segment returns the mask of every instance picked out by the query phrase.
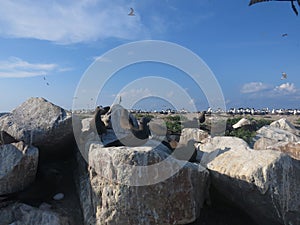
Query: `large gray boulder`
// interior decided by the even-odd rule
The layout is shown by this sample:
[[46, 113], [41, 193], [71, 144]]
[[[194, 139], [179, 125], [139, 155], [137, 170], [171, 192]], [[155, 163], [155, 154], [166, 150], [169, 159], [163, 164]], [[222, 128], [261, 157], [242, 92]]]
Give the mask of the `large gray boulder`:
[[207, 138], [197, 145], [197, 158], [196, 156], [197, 161], [199, 161], [202, 166], [206, 167], [208, 163], [218, 156], [219, 155], [225, 152], [230, 150], [249, 149], [249, 147], [247, 143], [242, 139], [236, 137], [222, 136], [218, 136], [211, 138]]
[[282, 118], [278, 120], [271, 123], [270, 126], [276, 128], [277, 128], [288, 131], [291, 133], [296, 134], [294, 135], [299, 135], [300, 133], [300, 131], [297, 129], [296, 129], [294, 125], [285, 118]]
[[[266, 149], [271, 150], [275, 150], [280, 151], [289, 155], [293, 158], [299, 160], [300, 160], [300, 142], [278, 142], [276, 143], [272, 143], [271, 145], [267, 145]], [[260, 143], [260, 142], [263, 138], [256, 142]], [[260, 146], [256, 146], [254, 147], [258, 147]], [[260, 149], [255, 149], [258, 150]]]
[[233, 203], [238, 206], [251, 216], [258, 224], [265, 225], [295, 225], [300, 224], [300, 166], [299, 162], [286, 155], [276, 151], [266, 150], [258, 151], [239, 149], [241, 150], [230, 150], [217, 157], [208, 164], [212, 180], [212, 184], [219, 192]]
[[[208, 185], [208, 171], [199, 165], [183, 161], [176, 160], [168, 155], [169, 149], [160, 144], [156, 145], [152, 142], [153, 146], [131, 147], [109, 147], [105, 148], [100, 144], [90, 144], [89, 155], [89, 168], [88, 174], [79, 170], [79, 178], [80, 196], [85, 222], [85, 223], [102, 224], [117, 224], [128, 225], [137, 224], [141, 225], [148, 224], [187, 224], [196, 220], [200, 213], [201, 208], [206, 197]], [[86, 168], [83, 162], [81, 157], [81, 168]]]
[[275, 121], [268, 126], [265, 126], [258, 130], [255, 139], [256, 140], [253, 147], [256, 150], [261, 150], [261, 149], [265, 150], [267, 149], [280, 151], [288, 154], [298, 160], [300, 157], [299, 147], [294, 143], [300, 142], [300, 136], [298, 136], [299, 132], [290, 122], [283, 118], [279, 120]]
[[201, 142], [201, 141], [209, 136], [209, 134], [205, 131], [202, 130], [198, 128], [184, 128], [181, 133], [179, 143], [185, 144], [188, 143], [189, 140], [193, 139], [197, 142]]
[[52, 211], [51, 209], [41, 209], [29, 206], [29, 205], [18, 203], [16, 203], [0, 209], [0, 225], [9, 225], [7, 224], [14, 225], [58, 225], [69, 225], [70, 223], [68, 219], [64, 216]]
[[65, 110], [53, 104], [42, 98], [30, 98], [15, 109], [9, 114], [0, 117], [0, 129], [4, 131], [18, 141], [23, 141], [27, 144], [37, 146], [42, 152], [40, 153], [54, 153], [55, 150], [59, 151], [70, 143], [73, 137], [72, 123], [71, 114]]
[[38, 149], [32, 146], [25, 145], [22, 141], [17, 143], [15, 143], [4, 145], [0, 145], [0, 194], [12, 193], [23, 189], [35, 180], [37, 170], [38, 162]]
[[274, 140], [274, 142], [285, 141], [292, 142], [296, 142], [300, 141], [300, 137], [289, 131], [276, 127], [268, 125], [266, 126], [264, 126], [258, 130], [256, 135], [255, 140], [257, 140], [263, 137], [269, 139]]

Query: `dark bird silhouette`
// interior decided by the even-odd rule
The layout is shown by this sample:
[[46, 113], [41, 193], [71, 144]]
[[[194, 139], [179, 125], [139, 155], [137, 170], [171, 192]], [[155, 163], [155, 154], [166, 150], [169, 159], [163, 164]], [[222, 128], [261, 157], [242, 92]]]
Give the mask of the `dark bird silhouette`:
[[130, 146], [140, 146], [146, 143], [147, 142], [150, 135], [150, 130], [148, 124], [149, 123], [151, 119], [147, 117], [143, 117], [141, 121], [138, 126], [135, 124], [133, 119], [129, 114], [128, 110], [127, 110], [123, 108], [120, 110], [122, 110], [120, 116], [120, 126], [124, 129], [130, 130], [132, 132], [133, 136], [131, 136], [125, 137], [120, 140], [123, 144], [123, 145]]
[[298, 12], [294, 4], [294, 1], [298, 1], [297, 2], [300, 7], [300, 0], [251, 0], [249, 4], [249, 6], [250, 6], [257, 3], [269, 1], [290, 1], [291, 3], [292, 8], [296, 15], [298, 15]]
[[130, 11], [128, 15], [131, 16], [135, 16], [134, 11], [134, 9], [132, 8], [130, 8]]
[[286, 79], [287, 79], [287, 74], [284, 72], [282, 72], [282, 75], [281, 80]]
[[93, 131], [97, 131], [98, 135], [101, 135], [107, 132], [106, 127], [104, 123], [101, 118], [101, 115], [103, 115], [107, 113], [109, 111], [110, 107], [100, 108], [102, 107], [97, 106], [94, 113], [92, 120], [90, 122], [90, 126]]
[[281, 35], [283, 36], [281, 37], [284, 37], [289, 36], [287, 35], [289, 34], [285, 33]]
[[150, 130], [148, 124], [149, 123], [151, 119], [147, 117], [143, 117], [140, 123], [139, 128], [133, 127], [131, 129], [135, 137], [136, 137], [141, 140], [143, 140], [148, 139], [150, 134]]
[[50, 201], [55, 194], [56, 194], [62, 180], [62, 176], [59, 170], [51, 168], [45, 168], [39, 171], [34, 182], [30, 185], [24, 189], [20, 191], [12, 193], [0, 195], [0, 203], [11, 201], [17, 201], [28, 204], [33, 205], [39, 205], [40, 203]]
[[205, 121], [205, 117], [206, 111], [202, 111], [199, 116], [199, 121], [200, 123], [204, 123]]

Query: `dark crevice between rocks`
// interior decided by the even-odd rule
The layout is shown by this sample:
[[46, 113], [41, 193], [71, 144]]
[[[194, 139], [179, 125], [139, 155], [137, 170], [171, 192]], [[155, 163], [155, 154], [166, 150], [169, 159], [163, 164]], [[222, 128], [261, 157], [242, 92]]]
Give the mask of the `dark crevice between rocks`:
[[[63, 193], [65, 197], [61, 200], [56, 200], [52, 199], [48, 202], [51, 206], [51, 209], [59, 214], [64, 216], [68, 218], [70, 222], [70, 225], [83, 225], [83, 218], [79, 200], [76, 189], [75, 182], [75, 175], [74, 171], [76, 170], [77, 166], [75, 150], [75, 139], [71, 139], [63, 146], [55, 146], [52, 150], [48, 151], [45, 149], [41, 148], [41, 152], [39, 160], [38, 173], [36, 174], [44, 173], [44, 170], [53, 171], [57, 171], [59, 176], [57, 185], [53, 188], [55, 189], [55, 193]], [[47, 152], [51, 152], [51, 154], [47, 154]]]
[[[75, 185], [75, 176], [74, 172], [77, 167], [77, 163], [75, 157], [75, 142], [71, 141], [64, 146], [60, 146], [57, 148], [51, 149], [44, 149], [39, 147], [41, 154], [39, 155], [39, 159], [36, 177], [35, 181], [23, 190], [15, 193], [9, 194], [8, 199], [0, 203], [0, 208], [3, 208], [15, 202], [23, 203], [38, 208], [43, 204], [47, 210], [49, 209], [64, 218], [68, 218], [69, 225], [80, 225], [84, 224], [80, 204]], [[53, 196], [61, 192], [65, 196], [60, 200], [54, 200]], [[46, 202], [47, 206], [45, 206]]]
[[209, 192], [210, 196], [210, 204], [205, 204], [201, 210], [199, 218], [194, 222], [188, 225], [259, 225], [253, 221], [246, 213], [230, 202], [226, 197], [222, 195], [211, 185]]

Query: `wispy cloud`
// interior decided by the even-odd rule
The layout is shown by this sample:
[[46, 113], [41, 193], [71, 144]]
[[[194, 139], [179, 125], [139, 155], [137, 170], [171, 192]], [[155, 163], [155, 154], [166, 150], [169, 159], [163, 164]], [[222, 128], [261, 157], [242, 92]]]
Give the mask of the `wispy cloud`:
[[276, 100], [289, 98], [290, 99], [297, 99], [300, 95], [300, 90], [296, 88], [295, 84], [287, 82], [282, 84], [278, 86], [273, 85], [265, 84], [261, 82], [250, 82], [252, 83], [248, 83], [244, 84], [241, 90], [241, 93], [246, 94], [247, 94], [249, 98], [254, 98], [258, 100], [267, 99], [278, 99]]
[[260, 92], [264, 90], [266, 90], [270, 88], [269, 85], [265, 84], [261, 82], [249, 82], [251, 83], [247, 83], [243, 85], [240, 91], [242, 92], [240, 93], [253, 93]]
[[274, 90], [276, 92], [282, 93], [285, 94], [292, 94], [297, 92], [297, 90], [294, 84], [295, 83], [287, 83], [289, 82], [279, 85], [281, 86], [276, 86]]
[[8, 60], [4, 61], [0, 61], [0, 77], [5, 78], [13, 78], [11, 77], [19, 78], [28, 77], [41, 76], [46, 74], [59, 68], [60, 67], [56, 64], [48, 64], [34, 63], [30, 63], [19, 58], [15, 57], [10, 57]]
[[109, 1], [103, 0], [90, 0], [74, 1], [70, 0], [54, 1], [47, 0], [33, 2], [29, 0], [21, 1], [2, 1], [0, 9], [0, 35], [4, 36], [22, 38], [32, 38], [51, 41], [64, 44], [92, 41], [109, 37], [127, 39], [134, 39], [146, 36], [147, 30], [142, 24], [138, 13], [134, 16], [128, 17], [129, 8], [128, 3], [124, 0]]

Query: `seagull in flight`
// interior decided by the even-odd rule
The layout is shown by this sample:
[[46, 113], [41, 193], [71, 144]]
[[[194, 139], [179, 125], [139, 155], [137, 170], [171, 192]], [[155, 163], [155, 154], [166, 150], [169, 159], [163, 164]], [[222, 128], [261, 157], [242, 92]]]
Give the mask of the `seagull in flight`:
[[286, 79], [287, 79], [287, 74], [284, 72], [282, 72], [282, 75], [281, 80]]
[[294, 4], [294, 1], [298, 1], [297, 2], [300, 7], [300, 0], [251, 0], [249, 4], [250, 7], [253, 3], [254, 4], [261, 2], [272, 1], [290, 1], [291, 3], [292, 8], [296, 15], [298, 15], [298, 12]]
[[132, 8], [130, 8], [130, 11], [128, 15], [131, 16], [135, 16], [134, 11], [134, 9]]

